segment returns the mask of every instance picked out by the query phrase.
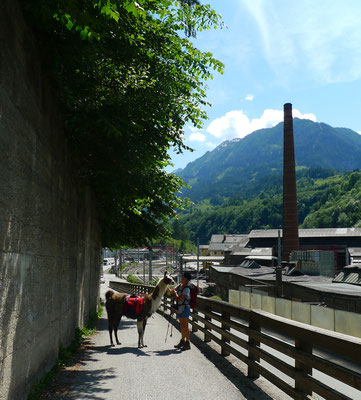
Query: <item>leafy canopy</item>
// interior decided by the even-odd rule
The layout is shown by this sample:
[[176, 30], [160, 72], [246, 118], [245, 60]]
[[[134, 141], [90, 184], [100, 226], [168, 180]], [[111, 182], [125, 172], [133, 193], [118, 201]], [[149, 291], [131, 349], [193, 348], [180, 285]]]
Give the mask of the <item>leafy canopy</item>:
[[102, 228], [103, 246], [111, 246], [146, 244], [151, 239], [167, 235], [166, 223], [184, 203], [179, 196], [183, 183], [181, 179], [165, 172], [164, 168], [170, 161], [167, 151], [173, 145], [179, 153], [188, 147], [183, 144], [183, 125], [191, 124], [199, 128], [206, 117], [205, 81], [212, 77], [211, 70], [222, 72], [224, 64], [214, 59], [211, 53], [198, 50], [189, 38], [198, 31], [220, 25], [220, 16], [207, 5], [199, 5], [197, 1], [145, 0], [132, 1], [128, 0], [35, 0], [31, 2], [23, 1], [23, 7], [27, 19], [36, 32], [43, 50], [45, 65], [53, 79], [55, 88], [61, 101], [67, 135], [82, 178], [89, 182], [95, 191]]

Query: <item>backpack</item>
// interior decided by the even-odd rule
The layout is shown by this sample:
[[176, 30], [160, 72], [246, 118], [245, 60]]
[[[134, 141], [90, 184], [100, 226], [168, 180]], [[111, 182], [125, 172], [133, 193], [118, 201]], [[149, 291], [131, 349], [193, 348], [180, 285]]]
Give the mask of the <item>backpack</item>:
[[198, 292], [199, 292], [199, 287], [194, 285], [193, 283], [188, 283], [187, 285], [190, 289], [190, 297], [189, 304], [191, 309], [194, 309], [196, 304]]

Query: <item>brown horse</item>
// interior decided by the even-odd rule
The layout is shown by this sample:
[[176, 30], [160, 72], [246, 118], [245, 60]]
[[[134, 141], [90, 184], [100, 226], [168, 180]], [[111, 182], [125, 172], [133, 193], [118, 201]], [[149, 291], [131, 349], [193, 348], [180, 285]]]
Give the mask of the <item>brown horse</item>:
[[117, 335], [117, 330], [121, 319], [123, 315], [128, 317], [137, 319], [138, 341], [138, 348], [145, 347], [143, 339], [147, 320], [159, 307], [168, 286], [174, 283], [172, 278], [165, 272], [163, 278], [158, 283], [151, 294], [145, 294], [144, 297], [143, 309], [135, 318], [134, 315], [127, 314], [126, 309], [126, 298], [129, 294], [121, 293], [116, 293], [111, 290], [107, 291], [106, 296], [106, 308], [108, 316], [108, 327], [111, 345], [114, 346], [112, 335], [113, 329], [117, 345], [120, 345]]

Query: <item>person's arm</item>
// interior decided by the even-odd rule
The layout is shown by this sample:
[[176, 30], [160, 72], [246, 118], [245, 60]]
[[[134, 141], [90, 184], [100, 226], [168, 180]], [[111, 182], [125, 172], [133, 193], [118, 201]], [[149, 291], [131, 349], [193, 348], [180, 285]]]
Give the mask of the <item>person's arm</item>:
[[184, 287], [180, 295], [177, 295], [178, 304], [179, 303], [185, 302], [183, 301], [188, 298], [189, 294], [189, 292], [190, 292], [188, 287]]
[[167, 287], [167, 292], [171, 295], [175, 294], [176, 293], [174, 288], [170, 289], [171, 288]]

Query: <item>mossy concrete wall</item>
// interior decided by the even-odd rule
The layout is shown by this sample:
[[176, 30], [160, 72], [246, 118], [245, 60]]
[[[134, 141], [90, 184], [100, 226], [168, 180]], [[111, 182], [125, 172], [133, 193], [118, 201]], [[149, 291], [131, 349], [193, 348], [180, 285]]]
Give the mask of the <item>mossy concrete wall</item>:
[[40, 61], [42, 49], [38, 47], [34, 36], [24, 23], [19, 5], [13, 0], [3, 0], [1, 4], [0, 21], [0, 355], [0, 399], [26, 399], [32, 384], [51, 368], [57, 358], [59, 346], [66, 346], [72, 341], [76, 328], [83, 326], [98, 307], [100, 263], [100, 239], [98, 222], [93, 195], [90, 190], [79, 183], [74, 176], [72, 163], [62, 128], [62, 118], [55, 103], [55, 97], [43, 75]]

